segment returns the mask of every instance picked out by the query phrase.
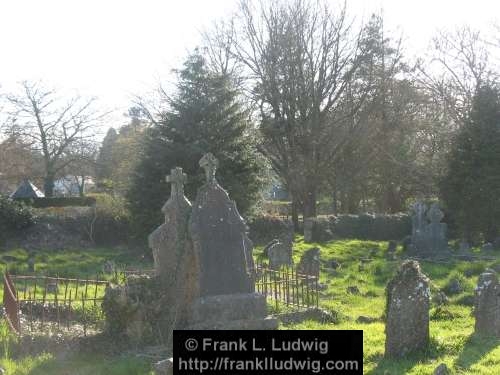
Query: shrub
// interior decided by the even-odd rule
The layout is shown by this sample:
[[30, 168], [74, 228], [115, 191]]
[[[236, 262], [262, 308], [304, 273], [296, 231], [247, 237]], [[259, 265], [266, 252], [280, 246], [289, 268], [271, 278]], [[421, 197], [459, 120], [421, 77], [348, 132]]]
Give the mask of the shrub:
[[89, 221], [88, 228], [89, 235], [92, 241], [99, 245], [115, 245], [128, 242], [131, 238], [130, 221], [130, 214], [126, 207], [125, 199], [104, 193], [93, 196], [96, 201], [94, 216], [87, 219]]
[[352, 238], [376, 240], [398, 240], [411, 233], [411, 218], [406, 214], [381, 215], [364, 214], [358, 215], [341, 215], [330, 218], [331, 228], [333, 235], [342, 238]]
[[87, 207], [92, 206], [96, 204], [96, 199], [92, 197], [52, 197], [50, 198], [28, 198], [16, 199], [16, 201], [25, 203], [25, 204], [35, 208], [60, 207]]
[[0, 196], [0, 239], [3, 239], [9, 236], [17, 233], [34, 223], [34, 217], [32, 211], [22, 203], [11, 200], [4, 196]]
[[293, 225], [289, 220], [283, 219], [276, 217], [264, 215], [265, 216], [258, 216], [251, 219], [248, 223], [250, 231], [249, 236], [252, 241], [257, 244], [265, 244], [272, 240], [272, 239], [279, 238], [285, 234], [293, 231]]

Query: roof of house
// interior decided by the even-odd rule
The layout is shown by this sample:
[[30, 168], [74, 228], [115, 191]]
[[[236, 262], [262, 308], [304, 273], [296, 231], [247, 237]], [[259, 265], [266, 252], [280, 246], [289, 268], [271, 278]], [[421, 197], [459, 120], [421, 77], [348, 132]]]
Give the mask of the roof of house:
[[34, 185], [27, 179], [25, 179], [19, 186], [14, 193], [11, 194], [10, 198], [14, 199], [27, 198], [42, 198], [46, 195], [42, 192]]

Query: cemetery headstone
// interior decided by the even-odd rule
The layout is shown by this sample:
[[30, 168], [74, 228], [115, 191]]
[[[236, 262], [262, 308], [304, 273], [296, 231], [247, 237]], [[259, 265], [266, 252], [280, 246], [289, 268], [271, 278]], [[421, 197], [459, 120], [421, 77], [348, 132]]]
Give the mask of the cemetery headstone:
[[402, 357], [412, 352], [426, 348], [429, 341], [429, 321], [430, 293], [429, 280], [421, 271], [419, 263], [415, 261], [407, 260], [401, 266], [396, 275], [388, 284], [386, 290], [387, 294], [386, 317], [386, 332], [385, 357]]
[[218, 162], [212, 154], [206, 154], [200, 161], [200, 166], [205, 170], [206, 182], [198, 191], [194, 204], [190, 221], [190, 233], [195, 252], [200, 259], [200, 296], [255, 292], [252, 276], [253, 268], [252, 248], [247, 247], [251, 245], [247, 235], [247, 226], [237, 210], [235, 202], [230, 199], [227, 193], [217, 182], [215, 175]]
[[292, 253], [292, 242], [290, 241], [284, 242], [287, 240], [278, 240], [271, 245], [267, 250], [267, 254], [269, 259], [269, 267], [272, 269], [279, 269], [283, 265], [289, 265], [293, 264]]
[[320, 269], [320, 249], [316, 246], [305, 251], [302, 256], [297, 267], [298, 272], [301, 273], [312, 276], [318, 276]]
[[200, 297], [195, 300], [191, 310], [188, 329], [273, 329], [277, 327], [277, 321], [273, 319], [265, 319], [267, 308], [265, 296], [254, 292], [255, 288], [253, 279], [254, 267], [252, 254], [253, 250], [252, 244], [247, 235], [247, 227], [243, 219], [239, 214], [234, 201], [230, 199], [226, 191], [218, 184], [215, 175], [218, 162], [212, 154], [206, 154], [200, 161], [200, 166], [205, 169], [206, 182], [198, 191], [193, 207], [190, 223], [190, 234], [196, 255], [199, 260], [200, 268]]
[[444, 216], [437, 203], [433, 203], [428, 210], [425, 204], [421, 202], [416, 202], [413, 207], [412, 222], [412, 228], [411, 245], [408, 246], [408, 252], [412, 255], [424, 257], [445, 257], [450, 255], [447, 243], [447, 225], [441, 222]]
[[152, 249], [156, 274], [166, 285], [170, 284], [177, 273], [177, 269], [179, 260], [179, 254], [183, 253], [187, 235], [187, 225], [191, 208], [191, 204], [184, 195], [184, 184], [187, 179], [186, 175], [182, 172], [182, 168], [173, 168], [170, 175], [165, 179], [171, 183], [171, 192], [170, 197], [164, 205], [162, 209], [165, 219], [164, 223], [151, 233], [148, 239], [150, 248]]
[[477, 287], [475, 289], [475, 307], [474, 311], [475, 317], [475, 332], [481, 334], [495, 336], [500, 339], [500, 286], [498, 276], [494, 270], [487, 270], [480, 275]]

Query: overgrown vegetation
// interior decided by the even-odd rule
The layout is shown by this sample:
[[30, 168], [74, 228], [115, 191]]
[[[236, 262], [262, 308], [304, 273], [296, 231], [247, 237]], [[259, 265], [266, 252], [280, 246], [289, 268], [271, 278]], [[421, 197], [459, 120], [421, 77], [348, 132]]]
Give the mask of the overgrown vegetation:
[[4, 240], [8, 235], [12, 235], [17, 233], [34, 223], [35, 219], [32, 211], [22, 203], [11, 200], [0, 194], [0, 241]]

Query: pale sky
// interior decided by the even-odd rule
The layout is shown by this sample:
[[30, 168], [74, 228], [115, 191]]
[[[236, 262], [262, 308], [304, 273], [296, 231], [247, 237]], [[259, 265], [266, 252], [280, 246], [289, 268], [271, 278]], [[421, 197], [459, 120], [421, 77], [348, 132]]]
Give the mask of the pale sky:
[[[169, 81], [171, 69], [180, 67], [187, 52], [193, 49], [200, 41], [199, 32], [216, 20], [226, 17], [236, 8], [237, 0], [7, 0], [0, 0], [0, 85], [5, 92], [18, 81], [42, 79], [47, 84], [63, 88], [76, 89], [84, 94], [98, 96], [103, 106], [116, 110], [116, 121], [126, 122], [120, 116], [130, 105], [132, 95], [144, 93], [154, 88], [159, 80]], [[386, 28], [402, 32], [406, 39], [405, 47], [412, 49], [411, 53], [422, 53], [437, 28], [449, 28], [466, 23], [479, 28], [490, 26], [496, 16], [500, 14], [500, 0], [347, 0], [348, 11], [359, 19], [366, 19], [373, 12], [383, 8]], [[116, 127], [122, 124], [109, 124]]]

